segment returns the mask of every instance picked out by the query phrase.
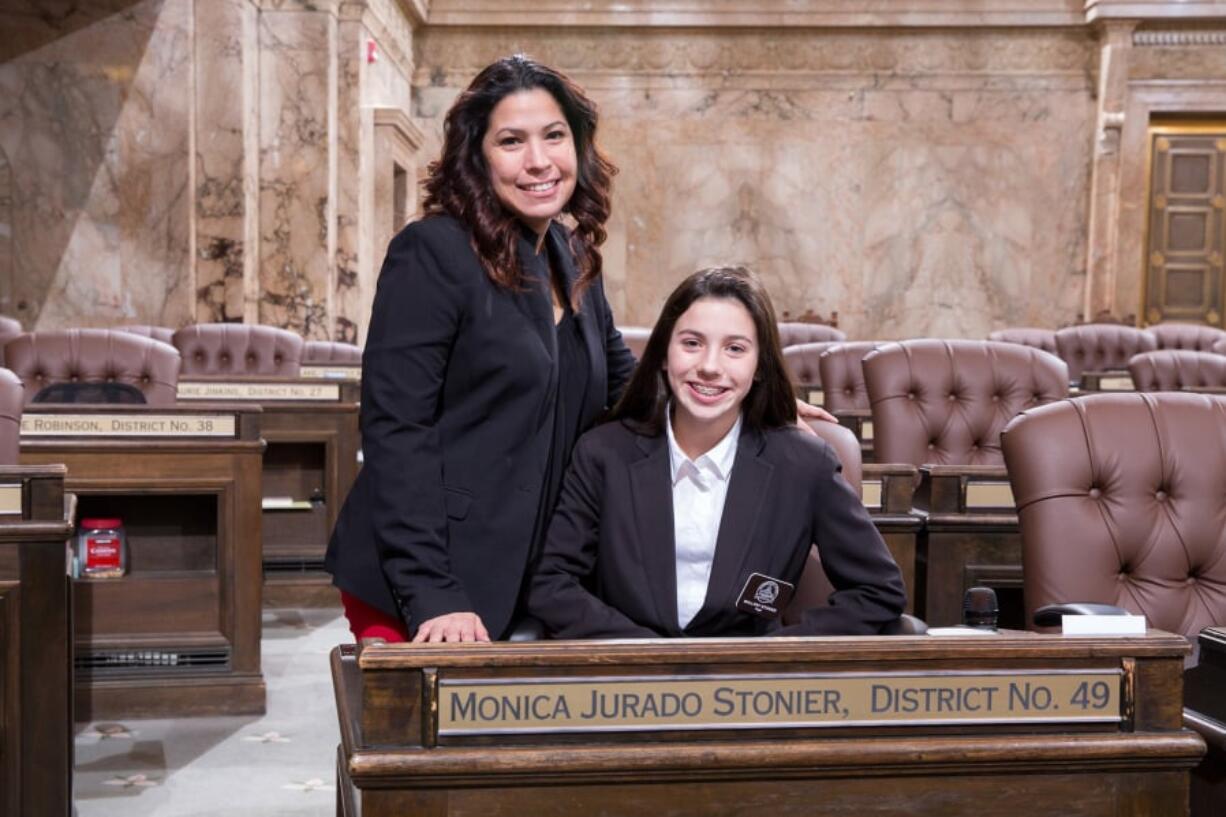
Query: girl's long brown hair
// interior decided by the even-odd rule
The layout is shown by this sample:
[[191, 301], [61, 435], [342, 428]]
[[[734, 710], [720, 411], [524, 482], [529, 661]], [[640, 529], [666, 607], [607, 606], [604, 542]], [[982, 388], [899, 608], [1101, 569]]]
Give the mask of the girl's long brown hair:
[[499, 60], [483, 69], [454, 103], [445, 117], [442, 157], [428, 165], [423, 211], [427, 214], [446, 213], [468, 225], [472, 232], [474, 249], [492, 282], [512, 290], [524, 287], [524, 276], [516, 248], [522, 226], [494, 193], [482, 147], [492, 109], [509, 94], [540, 88], [550, 93], [564, 113], [575, 143], [578, 165], [575, 191], [563, 209], [575, 222], [570, 245], [580, 268], [571, 295], [575, 305], [603, 269], [599, 247], [608, 237], [604, 225], [610, 214], [611, 177], [618, 171], [596, 146], [597, 108], [573, 80], [520, 54]]
[[665, 369], [670, 341], [677, 321], [700, 298], [727, 298], [740, 302], [751, 315], [757, 335], [758, 361], [753, 383], [742, 405], [744, 424], [749, 428], [762, 430], [793, 425], [797, 418], [793, 389], [783, 357], [775, 315], [769, 296], [757, 276], [744, 266], [706, 268], [690, 275], [669, 296], [652, 331], [640, 361], [620, 400], [611, 412], [610, 420], [623, 420], [645, 434], [656, 435], [664, 432], [665, 414], [672, 395]]

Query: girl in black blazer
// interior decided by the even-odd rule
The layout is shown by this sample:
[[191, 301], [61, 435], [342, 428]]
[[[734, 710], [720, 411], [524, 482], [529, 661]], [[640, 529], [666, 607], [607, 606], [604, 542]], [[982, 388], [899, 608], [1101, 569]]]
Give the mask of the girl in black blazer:
[[[357, 639], [468, 641], [502, 637], [512, 624], [528, 564], [538, 552], [573, 443], [618, 396], [635, 363], [616, 329], [599, 279], [613, 168], [595, 147], [596, 109], [577, 86], [555, 71], [518, 56], [489, 65], [457, 100], [446, 117], [442, 157], [429, 168], [423, 218], [393, 238], [381, 271], [363, 358], [361, 409], [364, 465], [338, 518], [325, 558]], [[576, 226], [572, 232], [554, 219], [565, 212]]]
[[[901, 574], [858, 497], [841, 476], [841, 465], [826, 443], [795, 428], [796, 411], [769, 299], [756, 277], [743, 268], [717, 268], [693, 274], [668, 299], [638, 367], [610, 422], [584, 435], [576, 446], [528, 598], [528, 610], [553, 636], [565, 638], [628, 638], [672, 636], [872, 634], [897, 620], [906, 605]], [[805, 612], [800, 622], [784, 627], [778, 619], [815, 543], [835, 591], [825, 606]]]

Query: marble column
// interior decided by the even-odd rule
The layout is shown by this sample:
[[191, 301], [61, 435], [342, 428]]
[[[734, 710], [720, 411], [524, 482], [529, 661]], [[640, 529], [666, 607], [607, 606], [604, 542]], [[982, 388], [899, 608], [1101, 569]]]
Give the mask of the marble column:
[[258, 306], [256, 268], [258, 253], [258, 210], [256, 165], [257, 123], [257, 55], [253, 46], [258, 12], [249, 0], [219, 0], [194, 3], [196, 63], [194, 126], [194, 150], [195, 220], [194, 225], [195, 319], [199, 322], [256, 321]]
[[1135, 21], [1110, 20], [1099, 26], [1100, 46], [1097, 109], [1097, 122], [1094, 139], [1088, 233], [1086, 286], [1084, 296], [1084, 319], [1090, 321], [1103, 312], [1117, 317], [1116, 282], [1118, 277], [1121, 165], [1121, 139], [1128, 99], [1129, 64]]

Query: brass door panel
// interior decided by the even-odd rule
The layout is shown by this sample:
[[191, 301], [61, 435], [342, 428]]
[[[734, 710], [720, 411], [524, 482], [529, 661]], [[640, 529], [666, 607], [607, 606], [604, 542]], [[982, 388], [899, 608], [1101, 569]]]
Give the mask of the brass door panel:
[[1226, 122], [1155, 126], [1150, 128], [1150, 168], [1145, 269], [1142, 312], [1148, 324], [1170, 321], [1197, 322], [1219, 327], [1223, 325], [1223, 258], [1226, 252]]

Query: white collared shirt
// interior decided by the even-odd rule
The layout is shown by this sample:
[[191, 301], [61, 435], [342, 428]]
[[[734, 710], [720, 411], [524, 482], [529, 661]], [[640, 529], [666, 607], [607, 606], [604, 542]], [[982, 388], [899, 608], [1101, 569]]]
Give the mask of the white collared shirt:
[[726, 435], [709, 451], [694, 461], [687, 456], [676, 442], [669, 410], [667, 428], [671, 468], [676, 569], [678, 622], [681, 628], [686, 627], [703, 605], [706, 596], [728, 485], [735, 459], [741, 428], [740, 416]]

